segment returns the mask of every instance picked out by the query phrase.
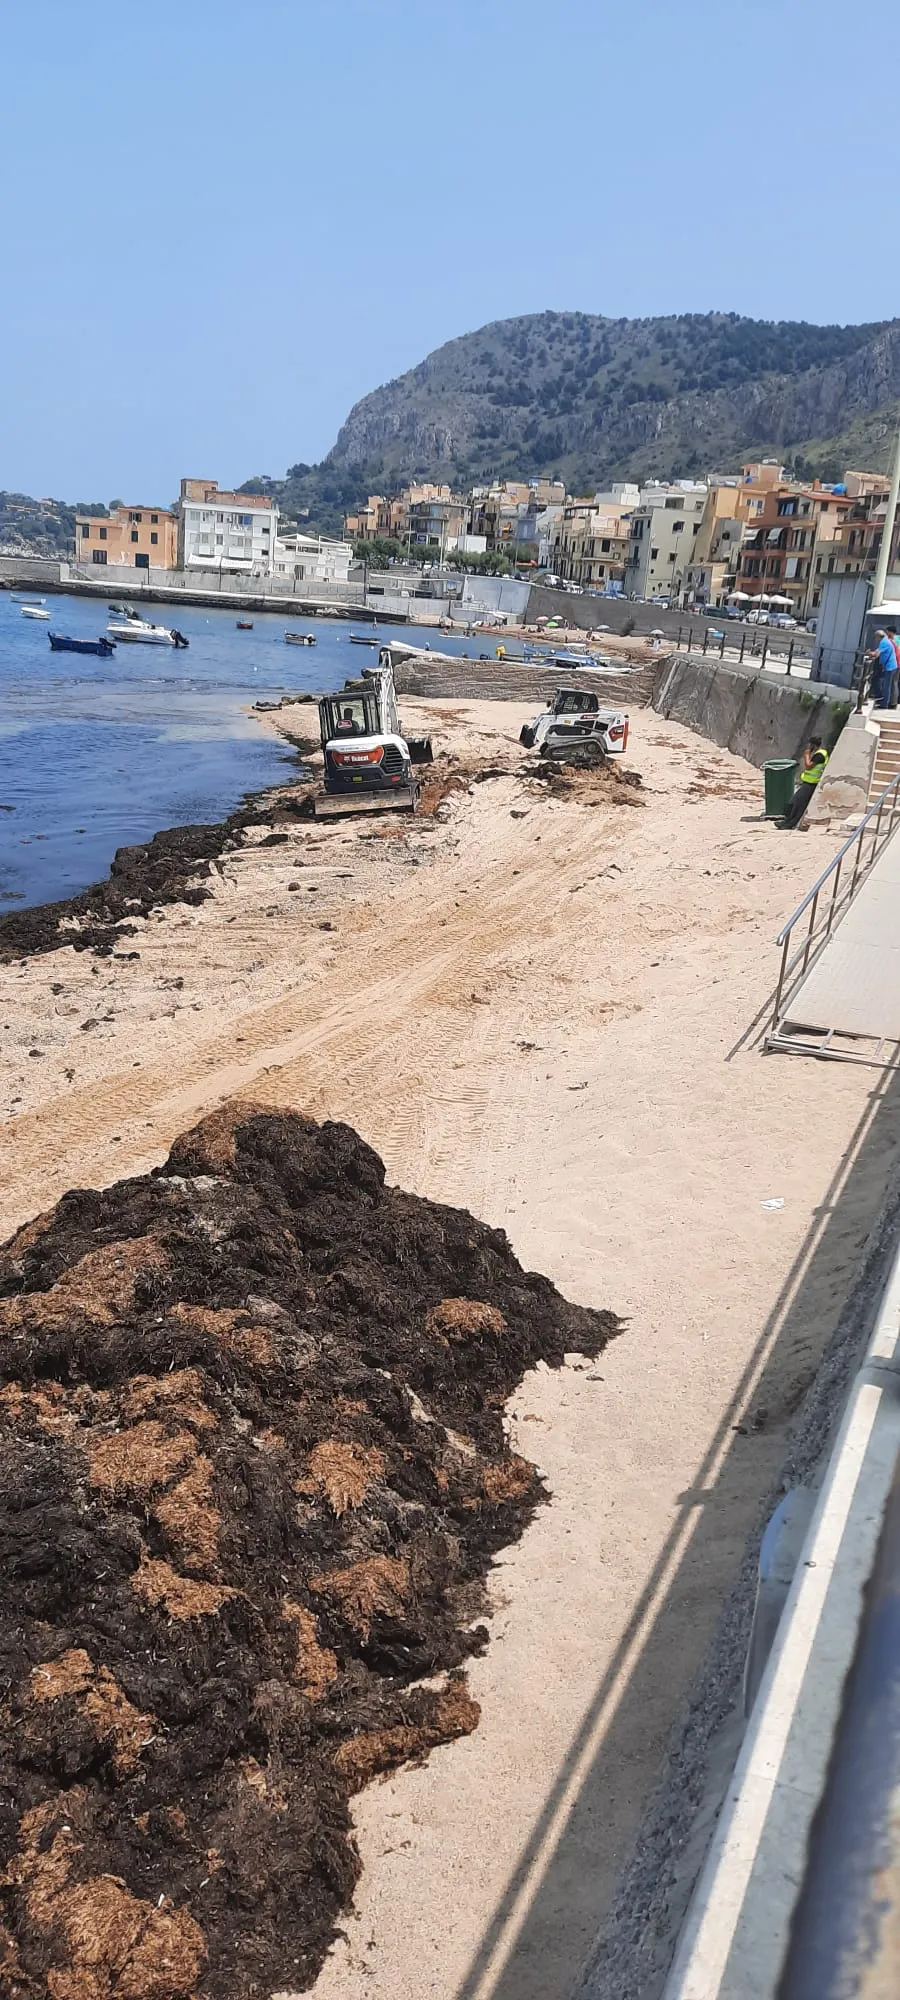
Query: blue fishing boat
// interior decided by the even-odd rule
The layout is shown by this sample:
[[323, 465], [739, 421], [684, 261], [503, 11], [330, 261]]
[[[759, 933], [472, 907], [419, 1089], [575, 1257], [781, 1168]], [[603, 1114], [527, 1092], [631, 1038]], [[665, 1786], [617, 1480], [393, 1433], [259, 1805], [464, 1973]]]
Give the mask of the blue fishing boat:
[[51, 647], [55, 651], [67, 651], [104, 657], [111, 657], [115, 651], [115, 643], [104, 637], [94, 640], [81, 639], [51, 633], [48, 635]]

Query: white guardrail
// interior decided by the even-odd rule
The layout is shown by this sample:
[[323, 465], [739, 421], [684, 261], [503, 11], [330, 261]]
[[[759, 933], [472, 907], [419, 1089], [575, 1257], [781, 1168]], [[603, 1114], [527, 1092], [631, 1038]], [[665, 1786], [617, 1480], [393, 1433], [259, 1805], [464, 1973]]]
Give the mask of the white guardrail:
[[[846, 1684], [865, 1622], [872, 1616], [868, 1590], [900, 1460], [900, 1249], [882, 1295], [875, 1328], [853, 1386], [706, 1863], [693, 1898], [663, 2000], [774, 2000], [785, 1992], [783, 1976], [792, 1949], [790, 1993], [797, 1991], [792, 1930], [808, 1867], [810, 1835], [842, 1735]], [[891, 1863], [884, 1863], [864, 1888], [866, 1953], [888, 1954], [896, 1984], [874, 1985], [872, 1993], [900, 1993], [900, 1969], [893, 1957], [896, 1941], [871, 1942], [882, 1919], [870, 1916], [876, 1891], [885, 1912], [893, 1906], [887, 1883]], [[841, 1984], [840, 1968], [835, 1966], [835, 1984], [821, 1972], [804, 1990], [821, 1995], [870, 1992], [869, 1985]], [[882, 1761], [890, 1761], [887, 1730], [882, 1737]], [[876, 1812], [870, 1788], [862, 1810]]]

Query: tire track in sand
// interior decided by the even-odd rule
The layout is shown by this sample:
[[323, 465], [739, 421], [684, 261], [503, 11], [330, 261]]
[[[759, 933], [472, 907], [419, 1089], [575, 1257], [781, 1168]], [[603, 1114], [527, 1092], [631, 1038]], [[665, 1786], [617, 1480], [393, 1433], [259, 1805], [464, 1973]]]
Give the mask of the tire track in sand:
[[[7, 1230], [75, 1183], [101, 1185], [158, 1158], [183, 1126], [230, 1095], [249, 1095], [333, 1116], [346, 1088], [365, 1135], [384, 1148], [392, 1166], [406, 1156], [415, 1130], [421, 1146], [444, 1093], [430, 1089], [433, 1078], [446, 1077], [461, 1037], [453, 1007], [510, 955], [519, 958], [523, 934], [529, 936], [534, 974], [557, 957], [558, 896], [597, 848], [600, 828], [586, 815], [561, 838], [524, 842], [516, 823], [490, 828], [492, 853], [485, 840], [469, 843], [463, 868], [448, 867], [443, 881], [418, 881], [403, 912], [394, 897], [385, 897], [384, 928], [386, 967], [373, 977], [372, 933], [335, 937], [335, 964], [311, 992], [297, 992], [235, 1018], [224, 1031], [195, 1039], [181, 1054], [156, 1060], [139, 1070], [122, 1068], [11, 1122], [0, 1139], [0, 1178], [4, 1191], [0, 1228]], [[436, 1132], [435, 1170], [451, 1164], [465, 1140], [455, 1135], [445, 1152]], [[411, 1121], [403, 1077], [411, 1062], [416, 1085]], [[468, 1117], [479, 1113], [480, 1093], [467, 1086]], [[351, 1054], [341, 1073], [334, 1057], [341, 1048]], [[464, 1102], [461, 1086], [449, 1094], [461, 1114]]]

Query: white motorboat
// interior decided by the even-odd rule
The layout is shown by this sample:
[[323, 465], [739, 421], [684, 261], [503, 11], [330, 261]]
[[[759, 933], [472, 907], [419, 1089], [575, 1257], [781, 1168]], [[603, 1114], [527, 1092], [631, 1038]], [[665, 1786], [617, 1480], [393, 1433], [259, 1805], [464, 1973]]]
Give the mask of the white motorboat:
[[51, 613], [38, 605], [26, 604], [22, 604], [20, 608], [20, 614], [27, 618], [49, 621]]
[[179, 631], [151, 623], [142, 618], [139, 613], [124, 609], [109, 618], [106, 635], [109, 639], [118, 642], [142, 643], [186, 648], [189, 642]]
[[12, 602], [23, 604], [43, 606], [46, 602], [45, 596], [30, 596], [20, 592], [12, 591], [10, 595]]

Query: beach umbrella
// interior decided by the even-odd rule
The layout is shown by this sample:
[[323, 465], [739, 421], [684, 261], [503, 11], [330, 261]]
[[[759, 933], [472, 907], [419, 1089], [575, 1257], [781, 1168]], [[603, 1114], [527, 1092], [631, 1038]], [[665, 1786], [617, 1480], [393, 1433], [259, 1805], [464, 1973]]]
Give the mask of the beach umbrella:
[[650, 635], [652, 637], [665, 637], [666, 635], [662, 628], [653, 628]]
[[792, 600], [788, 596], [776, 594], [772, 594], [767, 600], [771, 605], [784, 607], [790, 609], [792, 604]]
[[752, 595], [741, 590], [735, 590], [730, 592], [728, 601], [741, 602], [752, 602]]

